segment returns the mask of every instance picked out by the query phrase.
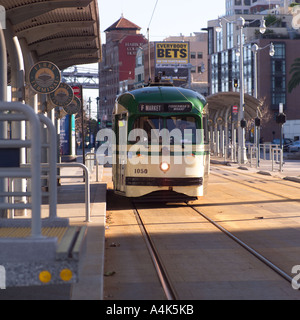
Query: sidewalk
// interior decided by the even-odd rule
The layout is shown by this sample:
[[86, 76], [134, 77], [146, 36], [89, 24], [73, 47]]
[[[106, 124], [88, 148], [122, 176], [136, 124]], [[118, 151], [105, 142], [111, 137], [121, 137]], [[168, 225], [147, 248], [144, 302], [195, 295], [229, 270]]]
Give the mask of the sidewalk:
[[272, 160], [260, 160], [259, 166], [257, 168], [255, 158], [251, 166], [249, 160], [248, 160], [247, 164], [239, 165], [239, 164], [229, 160], [224, 160], [224, 158], [219, 157], [215, 156], [211, 156], [211, 164], [221, 164], [233, 167], [238, 169], [252, 171], [250, 172], [255, 172], [259, 174], [268, 175], [279, 177], [283, 179], [295, 181], [300, 183], [300, 160], [294, 160], [284, 159], [284, 163], [282, 168], [282, 172], [279, 171], [279, 164], [274, 162], [274, 167], [272, 172]]
[[[58, 188], [57, 216], [68, 218], [71, 226], [87, 226], [87, 230], [85, 248], [80, 259], [80, 263], [79, 282], [71, 286], [71, 300], [103, 300], [103, 278], [105, 233], [106, 211], [106, 194], [107, 184], [104, 180], [108, 178], [104, 177], [101, 182], [96, 182], [95, 169], [92, 173], [90, 182], [91, 222], [86, 222], [85, 201], [85, 184], [82, 178], [65, 178], [61, 180], [61, 184]], [[61, 175], [66, 176], [83, 176], [82, 168], [75, 167], [73, 168], [61, 168]], [[48, 215], [48, 205], [43, 205], [42, 212], [44, 217]]]

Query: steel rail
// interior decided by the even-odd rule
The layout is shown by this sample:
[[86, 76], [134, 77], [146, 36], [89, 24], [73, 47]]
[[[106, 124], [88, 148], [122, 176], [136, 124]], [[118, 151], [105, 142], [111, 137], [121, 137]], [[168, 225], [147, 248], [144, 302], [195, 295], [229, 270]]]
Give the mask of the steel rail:
[[177, 294], [170, 281], [156, 249], [148, 233], [136, 206], [134, 202], [132, 203], [134, 208], [133, 210], [139, 226], [146, 243], [149, 252], [153, 263], [165, 294], [168, 301], [169, 300], [178, 300]]
[[286, 280], [290, 283], [292, 283], [293, 279], [293, 278], [275, 265], [273, 263], [258, 252], [249, 246], [244, 242], [235, 236], [230, 232], [219, 224], [200, 211], [196, 208], [191, 205], [187, 204], [187, 206], [191, 208], [216, 227], [217, 228], [240, 245], [243, 247], [261, 261], [269, 267]]

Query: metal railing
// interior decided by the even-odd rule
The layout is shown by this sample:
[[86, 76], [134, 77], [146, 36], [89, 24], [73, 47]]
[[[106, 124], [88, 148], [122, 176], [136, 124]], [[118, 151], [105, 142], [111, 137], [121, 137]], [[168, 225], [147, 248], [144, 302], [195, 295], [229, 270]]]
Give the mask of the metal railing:
[[[0, 140], [0, 148], [31, 148], [31, 162], [29, 168], [24, 168], [20, 166], [11, 168], [0, 168], [0, 178], [31, 178], [31, 190], [30, 194], [31, 198], [31, 203], [10, 203], [6, 202], [6, 198], [17, 195], [16, 193], [3, 191], [0, 195], [4, 200], [0, 204], [0, 209], [31, 209], [32, 213], [31, 228], [31, 238], [37, 238], [41, 237], [41, 181], [40, 177], [41, 167], [41, 155], [40, 120], [35, 112], [30, 106], [17, 102], [0, 102], [0, 121], [28, 121], [30, 125], [31, 139], [24, 140], [18, 139], [11, 140], [9, 139], [4, 139]], [[28, 193], [20, 192], [19, 196], [28, 196]], [[4, 113], [8, 111], [14, 113]]]
[[93, 171], [95, 164], [96, 166], [96, 182], [99, 182], [99, 165], [97, 160], [96, 153], [92, 152], [88, 152], [90, 153], [86, 153], [86, 160], [87, 166], [91, 172]]
[[276, 148], [272, 148], [271, 153], [272, 167], [272, 171], [274, 171], [274, 165], [275, 163], [279, 164], [279, 171], [282, 172], [283, 164], [283, 150], [281, 148], [275, 147]]
[[[21, 164], [17, 167], [7, 168], [0, 168], [0, 179], [8, 178], [12, 180], [16, 178], [31, 179], [31, 188], [25, 192], [17, 192], [13, 190], [0, 192], [0, 198], [4, 199], [0, 204], [0, 209], [12, 210], [19, 209], [30, 209], [32, 214], [31, 227], [31, 237], [41, 237], [41, 228], [42, 224], [41, 213], [41, 198], [43, 194], [49, 197], [49, 219], [53, 220], [57, 219], [57, 178], [74, 178], [83, 177], [85, 182], [85, 214], [86, 222], [90, 222], [90, 182], [89, 171], [87, 167], [80, 163], [56, 163], [57, 146], [56, 141], [56, 132], [51, 120], [43, 115], [37, 115], [30, 106], [17, 102], [0, 102], [0, 121], [29, 121], [30, 125], [30, 133], [31, 139], [27, 139], [23, 140], [19, 139], [0, 139], [0, 148], [10, 149], [14, 148], [18, 149], [25, 148], [31, 148], [31, 162], [28, 164]], [[64, 167], [80, 167], [83, 171], [83, 176], [67, 176], [57, 175], [57, 168]], [[48, 133], [48, 142], [41, 144], [41, 122], [47, 127]], [[41, 148], [48, 148], [48, 163], [41, 163]], [[48, 182], [48, 192], [42, 192], [41, 187], [41, 180], [45, 178]], [[23, 203], [14, 203], [14, 197], [20, 197], [31, 198], [31, 200]], [[13, 199], [10, 203], [6, 199]], [[4, 113], [8, 111], [14, 113]], [[46, 173], [42, 175], [42, 171]]]
[[[283, 150], [279, 148], [278, 144], [273, 144], [269, 143], [261, 144], [260, 143], [258, 147], [251, 143], [247, 143], [246, 146], [248, 159], [249, 161], [250, 167], [255, 166], [257, 168], [261, 166], [261, 160], [270, 161], [270, 167], [272, 164], [272, 171], [276, 170], [275, 169], [275, 164], [279, 164], [279, 171], [282, 172], [284, 162], [283, 161]], [[214, 149], [210, 152], [215, 155], [230, 161], [237, 162], [237, 158], [238, 146], [237, 144], [231, 144], [223, 146], [223, 153], [221, 152], [218, 153], [216, 147], [216, 142], [210, 145]]]
[[64, 166], [65, 168], [70, 167], [79, 167], [82, 169], [83, 169], [84, 174], [81, 176], [72, 176], [68, 175], [66, 176], [58, 175], [57, 178], [62, 178], [60, 179], [67, 178], [74, 178], [83, 177], [85, 182], [85, 204], [86, 218], [86, 222], [91, 222], [90, 213], [90, 177], [88, 168], [84, 165], [80, 163], [59, 163], [58, 162], [57, 167], [63, 168]]

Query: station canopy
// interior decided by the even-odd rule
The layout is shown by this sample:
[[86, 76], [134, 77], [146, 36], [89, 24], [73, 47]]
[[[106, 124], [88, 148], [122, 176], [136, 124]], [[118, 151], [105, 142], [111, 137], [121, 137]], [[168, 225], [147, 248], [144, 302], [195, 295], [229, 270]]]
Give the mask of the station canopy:
[[[234, 105], [239, 106], [240, 102], [240, 92], [222, 92], [215, 94], [211, 95], [206, 98], [208, 103], [209, 118], [213, 120], [215, 115], [218, 114], [218, 116], [225, 116], [227, 109], [231, 110]], [[257, 110], [261, 108], [263, 104], [263, 102], [259, 100], [248, 94], [244, 94], [244, 99], [245, 103], [244, 114], [245, 120], [250, 120], [256, 118], [257, 114]]]
[[97, 0], [1, 0], [1, 5], [6, 9], [6, 18], [11, 24], [15, 35], [20, 39], [25, 39], [28, 46], [29, 50], [35, 52], [38, 61], [50, 61], [55, 64], [62, 70], [73, 65], [96, 63], [101, 60], [101, 45], [98, 7]]

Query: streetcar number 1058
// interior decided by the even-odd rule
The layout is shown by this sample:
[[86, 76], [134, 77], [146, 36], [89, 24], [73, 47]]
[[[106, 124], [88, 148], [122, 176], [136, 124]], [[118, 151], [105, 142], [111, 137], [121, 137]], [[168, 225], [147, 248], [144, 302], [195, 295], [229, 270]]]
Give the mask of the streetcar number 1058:
[[137, 174], [147, 174], [148, 173], [148, 169], [134, 169], [134, 173]]

